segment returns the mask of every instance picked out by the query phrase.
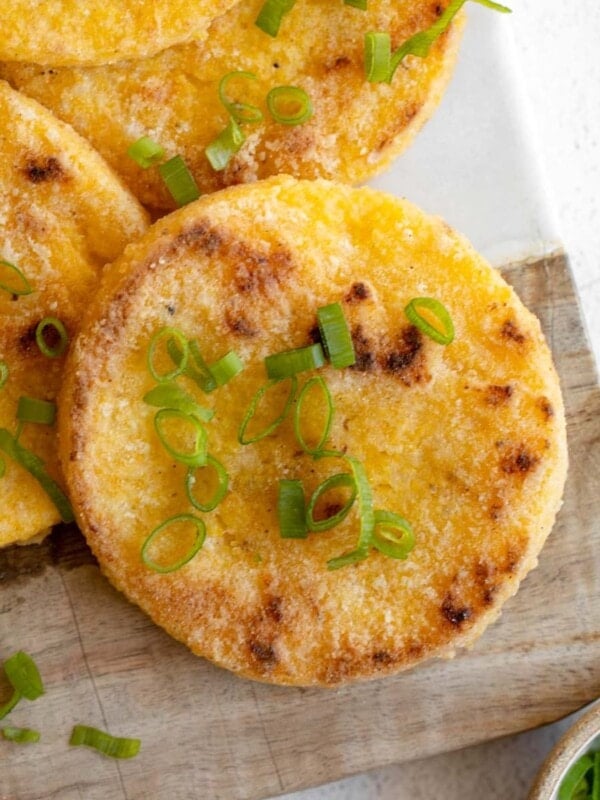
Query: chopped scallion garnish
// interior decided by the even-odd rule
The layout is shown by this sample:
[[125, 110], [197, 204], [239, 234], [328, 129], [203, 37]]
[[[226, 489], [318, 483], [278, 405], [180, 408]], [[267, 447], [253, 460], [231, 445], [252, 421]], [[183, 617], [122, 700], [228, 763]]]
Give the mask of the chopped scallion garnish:
[[15, 690], [19, 692], [22, 696], [31, 701], [35, 700], [44, 694], [44, 689], [42, 680], [38, 669], [32, 658], [26, 652], [19, 651], [3, 662], [3, 668], [8, 679]]
[[[12, 295], [21, 296], [31, 294], [33, 290], [22, 270], [15, 265], [5, 260], [0, 259], [0, 283], [0, 289], [5, 291]], [[6, 268], [11, 278], [16, 276], [18, 280], [16, 285], [4, 282], [6, 281], [3, 275], [4, 270], [2, 268]]]
[[282, 379], [275, 379], [271, 380], [257, 391], [252, 400], [240, 427], [238, 434], [238, 442], [243, 445], [251, 444], [263, 439], [273, 433], [286, 417], [296, 395], [297, 387], [297, 378], [294, 376], [289, 377], [290, 383], [290, 390], [283, 408], [279, 415], [254, 436], [248, 437], [246, 435], [247, 428], [254, 417], [261, 402], [266, 394], [271, 391], [281, 383]]
[[408, 521], [396, 513], [383, 510], [375, 510], [374, 515], [375, 526], [372, 541], [372, 545], [380, 552], [392, 558], [399, 559], [406, 559], [416, 544], [413, 531]]
[[[147, 538], [144, 543], [141, 550], [141, 561], [153, 571], [164, 574], [176, 571], [189, 562], [198, 552], [202, 548], [206, 535], [206, 528], [204, 522], [199, 518], [192, 514], [179, 514], [168, 519], [155, 528]], [[195, 536], [193, 544], [186, 554], [171, 564], [165, 565], [159, 564], [150, 557], [149, 550], [156, 539], [167, 529], [171, 526], [179, 523], [191, 523], [195, 529]]]
[[317, 314], [319, 328], [325, 351], [333, 367], [342, 368], [355, 364], [356, 360], [352, 338], [341, 305], [336, 302], [318, 309]]
[[273, 37], [277, 36], [283, 17], [292, 9], [295, 4], [295, 0], [266, 0], [260, 10], [255, 22], [256, 26], [269, 35]]
[[366, 78], [370, 82], [386, 82], [391, 79], [391, 38], [389, 33], [383, 32], [369, 32], [365, 34], [364, 47], [365, 69]]
[[25, 423], [32, 423], [48, 425], [53, 425], [55, 420], [56, 412], [56, 403], [25, 396], [21, 396], [18, 401], [16, 416], [18, 421]]
[[289, 480], [281, 479], [279, 483], [277, 505], [277, 512], [281, 538], [302, 539], [308, 537], [308, 530], [306, 524], [306, 516], [304, 490], [300, 480]]
[[4, 387], [7, 382], [9, 375], [9, 370], [8, 366], [5, 361], [0, 361], [0, 390]]
[[[297, 440], [304, 451], [312, 455], [319, 453], [322, 449], [329, 435], [333, 419], [333, 403], [330, 392], [323, 378], [319, 376], [315, 376], [307, 381], [299, 393], [294, 413], [294, 428]], [[301, 423], [303, 406], [307, 396], [314, 387], [318, 387], [324, 397], [326, 408], [326, 415], [325, 420], [321, 434], [317, 442], [314, 446], [310, 446], [306, 441], [302, 432], [302, 425]]]
[[20, 744], [27, 743], [37, 743], [40, 739], [40, 733], [32, 729], [8, 726], [0, 728], [0, 732], [4, 739]]
[[275, 380], [289, 377], [298, 373], [309, 370], [317, 369], [325, 365], [326, 361], [322, 346], [318, 343], [304, 347], [289, 350], [267, 356], [264, 360], [268, 377]]
[[127, 151], [127, 155], [137, 163], [141, 168], [146, 169], [158, 163], [164, 158], [165, 154], [164, 149], [157, 143], [147, 136], [143, 136], [128, 147]]
[[[177, 328], [171, 327], [164, 327], [153, 335], [148, 346], [147, 357], [147, 366], [148, 370], [154, 379], [159, 383], [171, 381], [185, 371], [188, 362], [189, 354], [189, 344], [187, 339], [183, 333]], [[175, 364], [175, 369], [160, 373], [156, 370], [155, 361], [157, 353], [156, 352], [159, 344], [163, 339], [166, 340], [165, 344], [170, 358]], [[170, 348], [171, 343], [176, 346], [179, 353], [178, 359], [174, 359]]]
[[108, 757], [124, 759], [133, 757], [137, 755], [140, 749], [141, 743], [140, 739], [115, 737], [105, 732], [93, 727], [81, 725], [76, 725], [73, 729], [69, 743], [70, 745], [75, 746], [83, 745], [97, 750]]
[[345, 4], [356, 8], [362, 10], [367, 10], [367, 0], [344, 0]]
[[210, 421], [214, 415], [214, 411], [198, 404], [191, 395], [190, 395], [173, 382], [159, 384], [143, 396], [143, 402], [154, 407], [176, 409], [185, 413], [191, 415], [204, 422]]
[[333, 571], [344, 567], [353, 564], [363, 561], [368, 557], [368, 550], [358, 548], [343, 555], [329, 560], [327, 563], [328, 570]]
[[238, 355], [234, 351], [230, 351], [212, 364], [207, 367], [216, 382], [217, 386], [223, 386], [243, 370], [244, 364]]
[[16, 689], [14, 689], [13, 693], [8, 701], [0, 707], [0, 720], [9, 714], [18, 703], [22, 697], [21, 693]]
[[[448, 345], [453, 341], [455, 333], [452, 318], [441, 302], [434, 298], [426, 297], [420, 297], [412, 299], [405, 309], [405, 313], [410, 322], [414, 325], [422, 332], [438, 343], [444, 345]], [[425, 309], [431, 313], [439, 323], [442, 330], [432, 324], [420, 313], [419, 309]]]
[[[189, 352], [191, 356], [190, 360], [185, 359], [185, 365], [182, 370], [183, 374], [196, 383], [203, 392], [208, 393], [212, 392], [217, 386], [216, 382], [202, 356], [197, 341], [193, 340], [189, 342]], [[184, 357], [184, 353], [178, 346], [174, 340], [170, 340], [167, 344], [168, 353], [172, 360], [177, 366], [181, 366]]]
[[[201, 421], [194, 416], [174, 408], [164, 408], [156, 413], [154, 420], [155, 430], [165, 450], [177, 461], [191, 467], [205, 466], [207, 457], [207, 433]], [[169, 442], [167, 432], [165, 428], [169, 420], [178, 420], [186, 426], [192, 428], [193, 444], [192, 449], [188, 451], [181, 450]]]
[[[61, 320], [55, 317], [46, 317], [39, 322], [36, 328], [35, 335], [36, 342], [41, 353], [49, 358], [57, 358], [63, 355], [67, 347], [69, 339], [65, 326]], [[46, 331], [52, 332], [49, 334], [54, 340], [58, 335], [58, 341], [54, 344], [49, 344], [46, 340]]]
[[[354, 550], [339, 557], [329, 560], [327, 564], [329, 570], [334, 570], [352, 563], [356, 563], [367, 558], [373, 536], [375, 521], [372, 492], [364, 466], [360, 460], [354, 457], [337, 454], [341, 457], [348, 462], [352, 470], [357, 492], [358, 507], [360, 523], [360, 530], [357, 546]], [[319, 458], [336, 454], [330, 453], [322, 453], [315, 457]]]
[[293, 86], [279, 86], [270, 90], [266, 99], [269, 111], [274, 120], [281, 124], [292, 126], [302, 124], [313, 116], [313, 107], [309, 96], [302, 88]]
[[246, 138], [235, 119], [230, 117], [228, 125], [221, 132], [205, 149], [205, 153], [209, 162], [215, 171], [221, 171], [225, 169], [231, 159], [241, 148]]
[[200, 192], [194, 178], [181, 155], [177, 155], [157, 167], [168, 190], [179, 207], [184, 206], [200, 197]]
[[263, 115], [261, 111], [258, 107], [245, 103], [230, 100], [226, 93], [229, 82], [237, 78], [244, 78], [257, 81], [257, 76], [253, 73], [245, 71], [235, 71], [227, 74], [221, 79], [218, 90], [220, 101], [233, 119], [239, 124], [244, 124], [257, 123], [263, 121]]
[[560, 785], [558, 792], [558, 800], [586, 800], [589, 796], [587, 788], [586, 774], [593, 769], [594, 763], [590, 755], [585, 754], [575, 761], [566, 773]]
[[[357, 496], [357, 485], [353, 475], [346, 473], [339, 473], [332, 476], [321, 483], [313, 493], [309, 501], [306, 511], [306, 526], [311, 531], [323, 531], [328, 530], [336, 526], [348, 515]], [[323, 495], [336, 488], [345, 488], [350, 490], [350, 495], [341, 507], [332, 514], [324, 519], [316, 520], [314, 515], [317, 504]]]
[[[225, 496], [228, 490], [229, 482], [229, 477], [224, 465], [208, 453], [205, 466], [188, 469], [185, 481], [186, 494], [191, 504], [200, 511], [207, 512], [211, 511], [218, 506]], [[217, 485], [211, 497], [204, 502], [200, 502], [194, 492], [198, 472], [211, 469], [215, 471], [217, 479]]]

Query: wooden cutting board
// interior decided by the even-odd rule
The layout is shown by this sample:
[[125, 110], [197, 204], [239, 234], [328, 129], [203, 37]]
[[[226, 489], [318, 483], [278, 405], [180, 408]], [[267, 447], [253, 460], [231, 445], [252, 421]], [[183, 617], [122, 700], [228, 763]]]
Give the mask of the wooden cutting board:
[[[62, 528], [41, 544], [0, 551], [0, 659], [21, 648], [34, 655], [45, 681], [47, 694], [33, 704], [23, 701], [10, 717], [11, 724], [34, 727], [43, 733], [39, 745], [20, 746], [0, 741], [0, 800], [253, 800], [317, 784], [382, 765], [458, 748], [555, 720], [600, 694], [600, 394], [565, 256], [560, 253], [540, 260], [507, 266], [503, 272], [527, 305], [540, 317], [560, 374], [566, 402], [571, 465], [564, 506], [538, 566], [475, 648], [449, 662], [435, 661], [403, 675], [335, 691], [278, 688], [242, 680], [197, 658], [157, 628], [104, 581], [79, 532]], [[141, 755], [129, 762], [114, 762], [86, 749], [67, 746], [71, 728], [77, 722], [95, 725], [115, 734], [142, 738]], [[10, 692], [0, 680], [0, 701]]]

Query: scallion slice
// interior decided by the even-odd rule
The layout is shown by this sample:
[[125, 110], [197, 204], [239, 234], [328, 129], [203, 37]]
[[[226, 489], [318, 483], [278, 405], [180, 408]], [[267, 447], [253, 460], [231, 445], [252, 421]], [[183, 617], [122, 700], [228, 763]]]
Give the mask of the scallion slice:
[[[206, 463], [203, 467], [190, 468], [187, 473], [185, 481], [185, 485], [187, 496], [191, 504], [197, 509], [204, 512], [208, 512], [214, 510], [220, 503], [227, 493], [229, 484], [229, 477], [224, 465], [211, 455], [207, 454], [206, 459]], [[211, 468], [215, 471], [217, 479], [217, 484], [213, 495], [206, 502], [201, 502], [194, 493], [195, 484], [197, 480], [197, 473], [202, 470], [206, 470]]]
[[[159, 383], [171, 381], [185, 371], [188, 362], [189, 354], [189, 344], [187, 339], [183, 333], [177, 328], [167, 326], [162, 328], [153, 335], [148, 346], [147, 357], [147, 366], [148, 370], [154, 379]], [[154, 362], [158, 345], [162, 340], [166, 340], [166, 347], [170, 358], [175, 364], [175, 369], [160, 373], [156, 370]], [[171, 343], [176, 346], [179, 354], [178, 358], [174, 358], [170, 347]]]
[[44, 689], [42, 680], [38, 669], [32, 658], [26, 652], [19, 651], [3, 662], [3, 668], [8, 679], [15, 690], [19, 692], [22, 696], [31, 701], [35, 700], [44, 694]]
[[[304, 451], [309, 454], [314, 455], [321, 451], [329, 435], [333, 419], [333, 403], [330, 391], [325, 382], [321, 376], [314, 376], [305, 383], [298, 396], [294, 412], [294, 429], [297, 440]], [[326, 417], [322, 432], [316, 444], [312, 447], [308, 445], [303, 435], [301, 423], [303, 407], [307, 395], [314, 387], [318, 387], [322, 393], [325, 401], [326, 409]]]
[[139, 165], [142, 169], [147, 169], [161, 161], [165, 155], [164, 149], [157, 143], [147, 136], [143, 136], [128, 147], [127, 151], [127, 155]]
[[[410, 322], [414, 325], [422, 332], [438, 343], [444, 345], [448, 345], [453, 341], [455, 334], [453, 322], [447, 310], [439, 300], [429, 297], [419, 297], [411, 300], [405, 308], [405, 313]], [[430, 311], [439, 322], [442, 330], [436, 327], [427, 320], [419, 311], [421, 308]]]
[[[192, 358], [186, 362], [182, 371], [184, 375], [196, 383], [203, 392], [208, 393], [212, 392], [217, 386], [216, 382], [202, 356], [197, 341], [193, 340], [189, 342], [189, 351]], [[170, 357], [176, 365], [181, 366], [183, 357], [183, 353], [178, 346], [175, 341], [171, 340], [167, 344], [167, 349]]]
[[212, 364], [207, 367], [216, 382], [217, 386], [223, 386], [243, 370], [244, 364], [238, 355], [234, 351], [230, 351]]
[[[55, 317], [46, 317], [39, 322], [36, 328], [35, 337], [38, 347], [42, 354], [49, 358], [57, 358], [63, 355], [67, 347], [69, 339], [65, 326], [61, 320]], [[48, 344], [45, 337], [47, 330], [52, 331], [53, 338], [58, 336], [58, 340], [56, 344], [52, 345]]]
[[177, 155], [157, 167], [168, 190], [179, 207], [184, 206], [200, 197], [200, 192], [193, 176], [189, 170], [184, 160], [180, 155]]
[[594, 754], [594, 761], [592, 779], [592, 796], [591, 800], [600, 800], [600, 752], [596, 751]]
[[8, 366], [5, 361], [0, 361], [0, 390], [4, 387], [7, 382], [9, 375], [9, 370]]
[[[144, 564], [154, 571], [158, 573], [164, 574], [176, 571], [189, 562], [198, 552], [202, 547], [204, 543], [206, 535], [206, 528], [204, 522], [199, 518], [192, 514], [179, 514], [166, 520], [154, 529], [147, 538], [144, 543], [141, 550], [141, 559]], [[182, 557], [170, 565], [162, 565], [157, 563], [150, 557], [148, 552], [155, 539], [169, 527], [174, 524], [190, 522], [195, 528], [195, 536], [194, 541], [189, 551]]]
[[558, 800], [575, 800], [579, 793], [576, 793], [587, 772], [593, 768], [593, 763], [592, 758], [586, 754], [580, 758], [571, 766], [562, 780], [558, 793]]
[[32, 729], [8, 726], [0, 728], [0, 732], [4, 739], [20, 744], [27, 743], [37, 743], [40, 739], [40, 733]]
[[[20, 268], [6, 260], [0, 259], [0, 267], [5, 267], [9, 273], [10, 277], [17, 276], [18, 282], [16, 286], [5, 282], [5, 280], [0, 280], [0, 289], [5, 291], [12, 295], [19, 296], [24, 296], [32, 293], [33, 290], [28, 280]], [[2, 270], [0, 268], [0, 275], [2, 274]]]
[[210, 421], [213, 417], [215, 412], [213, 410], [200, 405], [194, 400], [194, 398], [182, 389], [175, 382], [161, 383], [145, 394], [142, 400], [147, 404], [154, 407], [176, 409], [185, 413], [191, 415], [204, 422]]
[[368, 550], [362, 549], [356, 549], [341, 556], [330, 559], [327, 563], [327, 567], [330, 572], [352, 564], [358, 563], [365, 560], [368, 556]]
[[[349, 513], [353, 505], [357, 495], [357, 486], [353, 475], [346, 473], [339, 473], [332, 476], [321, 483], [313, 493], [309, 501], [306, 511], [306, 525], [308, 530], [318, 532], [328, 530], [338, 525]], [[342, 487], [350, 490], [350, 495], [341, 508], [331, 515], [321, 520], [315, 520], [314, 515], [315, 509], [318, 502], [324, 494], [333, 489]]]
[[274, 120], [281, 124], [292, 126], [302, 124], [313, 116], [313, 107], [309, 96], [302, 88], [293, 86], [278, 86], [270, 90], [266, 99], [269, 111]]
[[356, 358], [351, 334], [340, 303], [336, 302], [320, 308], [317, 311], [318, 324], [325, 351], [332, 365], [336, 368], [343, 368], [355, 364]]
[[267, 0], [261, 8], [255, 21], [255, 25], [272, 37], [276, 37], [284, 16], [292, 9], [295, 4], [295, 0]]
[[246, 138], [235, 119], [230, 117], [228, 124], [221, 132], [205, 149], [205, 153], [208, 160], [215, 171], [221, 171], [225, 169], [231, 159], [241, 148]]
[[322, 346], [318, 343], [300, 348], [293, 349], [270, 355], [265, 357], [264, 361], [268, 377], [275, 380], [289, 377], [298, 373], [309, 370], [317, 369], [325, 365], [326, 361]]
[[[372, 492], [364, 466], [360, 460], [354, 457], [338, 454], [348, 462], [351, 468], [356, 486], [360, 524], [360, 531], [357, 546], [354, 550], [339, 557], [329, 560], [327, 564], [329, 570], [334, 570], [350, 564], [359, 562], [367, 558], [374, 531], [375, 521]], [[316, 455], [317, 458], [336, 454], [328, 453]]]
[[19, 702], [22, 697], [21, 693], [16, 689], [14, 689], [13, 693], [8, 701], [0, 707], [0, 720], [7, 716]]
[[281, 538], [302, 539], [308, 537], [308, 530], [306, 524], [306, 518], [304, 490], [301, 481], [281, 479], [279, 483], [277, 505], [277, 512]]
[[38, 424], [53, 425], [55, 420], [57, 407], [55, 403], [25, 396], [21, 396], [18, 401], [16, 416], [18, 421], [25, 423], [29, 422]]
[[246, 431], [256, 412], [264, 396], [276, 386], [284, 379], [275, 379], [271, 380], [257, 391], [252, 400], [238, 431], [238, 442], [243, 445], [251, 444], [263, 439], [273, 433], [286, 417], [296, 395], [297, 387], [297, 377], [289, 375], [290, 385], [289, 393], [281, 413], [261, 431], [253, 437], [246, 437]]
[[408, 521], [396, 513], [384, 510], [375, 510], [374, 515], [375, 526], [372, 541], [372, 545], [381, 553], [396, 559], [406, 559], [416, 544], [413, 531]]
[[[163, 408], [156, 413], [154, 420], [155, 430], [165, 450], [177, 461], [191, 467], [205, 466], [207, 457], [207, 433], [200, 420], [188, 413], [172, 408]], [[179, 420], [191, 426], [194, 439], [193, 448], [187, 452], [177, 449], [168, 440], [164, 424], [169, 420]]]
[[356, 8], [362, 10], [367, 10], [367, 0], [344, 0], [345, 4]]
[[82, 725], [75, 725], [70, 738], [69, 744], [73, 746], [78, 746], [83, 745], [97, 750], [108, 757], [123, 759], [131, 758], [136, 756], [140, 749], [141, 743], [140, 739], [130, 738], [115, 737], [103, 731], [93, 727]]
[[55, 504], [63, 522], [72, 522], [74, 518], [73, 511], [67, 498], [58, 485], [47, 472], [43, 461], [36, 455], [22, 446], [8, 430], [0, 428], [0, 449], [32, 475]]
[[264, 116], [258, 107], [248, 104], [230, 100], [226, 93], [229, 82], [237, 78], [244, 78], [256, 81], [257, 77], [254, 73], [243, 71], [234, 71], [227, 74], [220, 80], [218, 92], [220, 101], [233, 119], [239, 124], [248, 124], [261, 122]]
[[386, 82], [391, 80], [391, 37], [389, 33], [381, 32], [369, 32], [365, 34], [364, 45], [365, 72], [366, 77], [369, 82]]

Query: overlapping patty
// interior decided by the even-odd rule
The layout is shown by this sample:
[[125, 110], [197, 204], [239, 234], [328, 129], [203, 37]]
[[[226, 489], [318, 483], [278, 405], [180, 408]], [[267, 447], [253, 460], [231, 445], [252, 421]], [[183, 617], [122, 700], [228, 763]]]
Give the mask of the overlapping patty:
[[[498, 274], [454, 231], [405, 202], [374, 191], [282, 177], [213, 194], [162, 220], [109, 269], [70, 354], [60, 406], [60, 453], [77, 518], [107, 577], [164, 628], [198, 654], [246, 677], [282, 684], [332, 686], [391, 673], [474, 642], [535, 563], [559, 508], [567, 464], [564, 414], [558, 380], [538, 323]], [[354, 366], [338, 369], [329, 364], [298, 375], [298, 393], [310, 377], [322, 377], [332, 396], [332, 428], [321, 448], [338, 454], [317, 459], [302, 449], [293, 422], [296, 398], [283, 422], [266, 437], [240, 445], [239, 431], [253, 396], [267, 381], [264, 359], [270, 354], [320, 343], [317, 309], [339, 302], [351, 333], [356, 357]], [[155, 427], [158, 407], [143, 400], [157, 385], [146, 364], [150, 342], [165, 327], [178, 329], [157, 343], [156, 371], [181, 366], [186, 340], [194, 341], [208, 364], [235, 350], [245, 368], [223, 386], [206, 395], [186, 373], [172, 380], [197, 402], [215, 413], [203, 424], [209, 453], [222, 464], [229, 476], [227, 493], [213, 510], [202, 512], [192, 505], [184, 488], [188, 469], [165, 449]], [[352, 474], [352, 464], [365, 478], [349, 514], [334, 527], [296, 539], [283, 538], [277, 509], [280, 480], [300, 481], [306, 502], [324, 480], [338, 473]], [[389, 557], [367, 542], [367, 557], [332, 571], [330, 561], [355, 549], [370, 508], [400, 515], [412, 526], [416, 544], [405, 560]], [[447, 346], [434, 341], [404, 311], [416, 297], [431, 297], [445, 306], [455, 326], [455, 339]], [[165, 520], [191, 513], [206, 526], [206, 541], [189, 562], [170, 572], [155, 571], [189, 555], [197, 528], [179, 520], [147, 539]], [[280, 414], [291, 380], [272, 386], [257, 412], [263, 424]], [[304, 402], [303, 433], [315, 445], [324, 410], [317, 394]], [[343, 481], [315, 509], [315, 519], [333, 517], [349, 499]], [[190, 445], [176, 421], [170, 432], [180, 448]], [[203, 496], [206, 473], [198, 471], [193, 486]], [[171, 356], [157, 354], [170, 341]]]

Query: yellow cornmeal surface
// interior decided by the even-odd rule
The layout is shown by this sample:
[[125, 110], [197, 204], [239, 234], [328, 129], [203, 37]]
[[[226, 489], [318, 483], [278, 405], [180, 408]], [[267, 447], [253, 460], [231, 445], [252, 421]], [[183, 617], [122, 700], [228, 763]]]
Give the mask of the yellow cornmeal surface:
[[[156, 167], [144, 171], [125, 154], [129, 145], [146, 134], [164, 147], [167, 157], [182, 154], [203, 192], [282, 173], [304, 178], [325, 177], [355, 184], [384, 169], [410, 142], [438, 104], [454, 66], [463, 21], [462, 14], [432, 48], [427, 59], [409, 56], [397, 71], [391, 85], [368, 83], [364, 71], [364, 33], [375, 30], [390, 31], [394, 48], [417, 32], [430, 26], [448, 2], [393, 3], [388, 0], [369, 0], [367, 12], [343, 4], [342, 0], [299, 0], [284, 20], [277, 38], [271, 38], [253, 24], [263, 0], [246, 0], [213, 23], [207, 41], [173, 48], [151, 59], [95, 69], [49, 69], [31, 65], [1, 64], [0, 76], [44, 104], [86, 136], [125, 180], [143, 204], [156, 209], [169, 209], [174, 206]], [[257, 80], [239, 78], [229, 84], [230, 99], [257, 105], [264, 114], [263, 123], [243, 125], [246, 142], [224, 171], [214, 172], [203, 150], [225, 127], [229, 118], [217, 95], [220, 78], [237, 69], [255, 73]], [[301, 86], [311, 98], [315, 116], [303, 125], [289, 126], [273, 122], [266, 109], [266, 94], [277, 85]]]
[[[213, 194], [162, 220], [110, 268], [71, 353], [60, 408], [60, 454], [80, 525], [108, 578], [164, 628], [196, 652], [244, 676], [275, 683], [329, 686], [390, 673], [471, 643], [494, 618], [536, 560], [559, 507], [567, 463], [564, 414], [558, 382], [539, 324], [495, 271], [456, 232], [406, 202], [372, 191], [282, 177]], [[341, 302], [356, 345], [356, 368], [320, 370], [332, 393], [336, 412], [328, 445], [363, 461], [371, 483], [375, 507], [400, 513], [413, 523], [417, 544], [407, 561], [393, 560], [373, 551], [365, 562], [330, 573], [325, 562], [354, 548], [359, 533], [356, 509], [337, 528], [299, 541], [281, 540], [275, 511], [279, 478], [302, 479], [307, 497], [325, 477], [348, 469], [342, 460], [315, 461], [300, 450], [289, 419], [268, 439], [241, 448], [236, 435], [251, 397], [265, 381], [264, 356], [313, 342], [318, 307]], [[245, 370], [224, 387], [205, 397], [185, 378], [180, 383], [217, 412], [208, 426], [208, 450], [228, 467], [231, 490], [215, 511], [202, 515], [208, 531], [205, 547], [186, 566], [171, 574], [156, 574], [141, 563], [140, 548], [152, 529], [173, 514], [194, 512], [183, 491], [185, 468], [171, 460], [153, 430], [154, 410], [141, 400], [154, 383], [146, 368], [146, 351], [153, 332], [172, 324], [196, 339], [209, 362], [233, 348], [245, 362]], [[456, 340], [446, 348], [423, 336], [408, 321], [402, 309], [415, 296], [434, 296], [444, 304], [455, 322]]]
[[[10, 378], [0, 393], [0, 426], [14, 433], [19, 395], [54, 401], [60, 383], [64, 358], [50, 359], [42, 356], [35, 342], [35, 329], [40, 320], [48, 316], [61, 318], [71, 336], [76, 332], [81, 315], [98, 280], [101, 267], [121, 253], [126, 243], [146, 229], [146, 214], [94, 150], [69, 127], [55, 119], [44, 107], [12, 90], [5, 82], [0, 82], [0, 113], [3, 123], [0, 133], [0, 259], [18, 266], [31, 284], [33, 293], [19, 297], [0, 289], [0, 359], [7, 363]], [[30, 474], [0, 453], [6, 462], [6, 474], [0, 481], [0, 546], [32, 537], [60, 520], [54, 506]], [[26, 424], [20, 441], [44, 459], [53, 478], [59, 479], [54, 427]], [[0, 265], [0, 281], [19, 287], [19, 280]]]
[[233, 5], [233, 0], [115, 0], [43, 0], [5, 0], [2, 11], [2, 33], [0, 37], [0, 59], [33, 62], [46, 65], [104, 64], [127, 58], [140, 58], [149, 56], [176, 44], [205, 38], [210, 22]]

